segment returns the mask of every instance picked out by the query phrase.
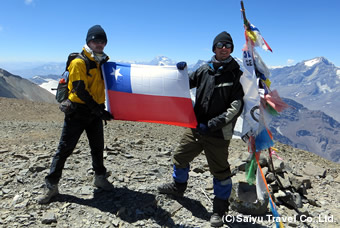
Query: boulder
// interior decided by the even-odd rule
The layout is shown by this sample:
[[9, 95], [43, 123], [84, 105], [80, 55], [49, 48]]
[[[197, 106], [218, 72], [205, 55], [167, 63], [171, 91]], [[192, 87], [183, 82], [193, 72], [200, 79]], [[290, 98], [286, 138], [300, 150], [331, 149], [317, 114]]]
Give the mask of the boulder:
[[250, 185], [247, 183], [243, 182], [240, 182], [233, 184], [233, 188], [231, 196], [229, 200], [231, 209], [243, 214], [252, 215], [263, 215], [267, 213], [268, 205], [269, 201], [268, 197], [263, 200], [258, 200], [257, 197], [256, 190], [256, 186], [254, 185]]

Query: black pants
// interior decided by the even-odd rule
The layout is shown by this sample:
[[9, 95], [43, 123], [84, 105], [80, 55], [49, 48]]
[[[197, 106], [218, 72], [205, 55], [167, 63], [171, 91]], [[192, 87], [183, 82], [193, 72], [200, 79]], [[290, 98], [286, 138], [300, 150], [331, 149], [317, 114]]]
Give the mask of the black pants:
[[50, 173], [45, 177], [47, 188], [53, 184], [58, 184], [59, 181], [62, 175], [62, 171], [67, 158], [71, 155], [81, 135], [85, 130], [89, 143], [91, 149], [92, 163], [93, 169], [96, 175], [104, 175], [106, 171], [103, 160], [104, 139], [103, 128], [103, 123], [101, 119], [92, 115], [84, 116], [79, 113], [74, 113], [70, 116], [65, 116], [64, 124], [58, 148], [56, 154], [54, 155], [50, 169]]

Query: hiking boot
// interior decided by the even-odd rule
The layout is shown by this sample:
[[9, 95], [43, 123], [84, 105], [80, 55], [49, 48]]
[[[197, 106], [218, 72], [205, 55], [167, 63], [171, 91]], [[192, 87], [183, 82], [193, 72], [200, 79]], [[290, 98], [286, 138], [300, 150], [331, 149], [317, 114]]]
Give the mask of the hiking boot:
[[219, 227], [223, 226], [223, 217], [228, 210], [229, 204], [228, 200], [225, 200], [214, 197], [213, 204], [213, 213], [210, 219], [210, 223], [212, 227]]
[[52, 198], [59, 194], [58, 187], [58, 185], [51, 185], [49, 189], [48, 187], [47, 190], [44, 194], [44, 195], [38, 198], [38, 203], [41, 204], [46, 204], [50, 202]]
[[210, 219], [210, 223], [212, 227], [219, 227], [223, 226], [223, 222], [222, 218], [223, 214], [222, 216], [217, 213], [213, 213]]
[[182, 197], [187, 187], [187, 182], [183, 183], [179, 183], [174, 181], [175, 182], [169, 183], [167, 183], [160, 186], [158, 188], [159, 193], [166, 194], [175, 195], [173, 196], [178, 196]]
[[107, 180], [105, 175], [95, 175], [94, 185], [99, 188], [103, 189], [105, 191], [112, 191], [114, 188], [112, 184]]

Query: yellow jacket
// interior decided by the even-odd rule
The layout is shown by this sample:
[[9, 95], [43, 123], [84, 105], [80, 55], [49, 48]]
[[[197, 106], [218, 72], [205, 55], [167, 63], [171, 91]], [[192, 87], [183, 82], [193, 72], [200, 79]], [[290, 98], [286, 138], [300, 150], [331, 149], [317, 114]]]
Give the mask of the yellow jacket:
[[[86, 70], [86, 64], [84, 60], [80, 58], [77, 58], [72, 61], [71, 62], [68, 68], [69, 74], [69, 82], [68, 84], [69, 94], [68, 98], [73, 102], [82, 104], [86, 104], [92, 106], [94, 100], [98, 104], [104, 104], [105, 100], [105, 89], [104, 80], [101, 74], [101, 63], [96, 62], [94, 58], [91, 55], [91, 53], [87, 52], [85, 48], [82, 49], [84, 53], [91, 61], [89, 73], [91, 76], [87, 75]], [[86, 100], [80, 93], [79, 88], [74, 88], [74, 86], [80, 84], [84, 87], [85, 91], [81, 91], [83, 95], [86, 93]], [[89, 97], [92, 102], [87, 102]], [[108, 56], [104, 62], [108, 60]]]

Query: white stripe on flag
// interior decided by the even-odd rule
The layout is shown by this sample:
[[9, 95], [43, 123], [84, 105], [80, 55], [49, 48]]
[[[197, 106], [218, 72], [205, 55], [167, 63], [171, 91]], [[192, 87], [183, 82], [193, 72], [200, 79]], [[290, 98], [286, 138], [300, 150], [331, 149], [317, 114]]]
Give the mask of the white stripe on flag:
[[155, 66], [147, 65], [131, 64], [131, 74], [130, 72], [132, 92], [136, 94], [141, 94], [162, 96], [177, 97], [190, 98], [188, 73], [187, 70], [177, 70], [176, 66]]

